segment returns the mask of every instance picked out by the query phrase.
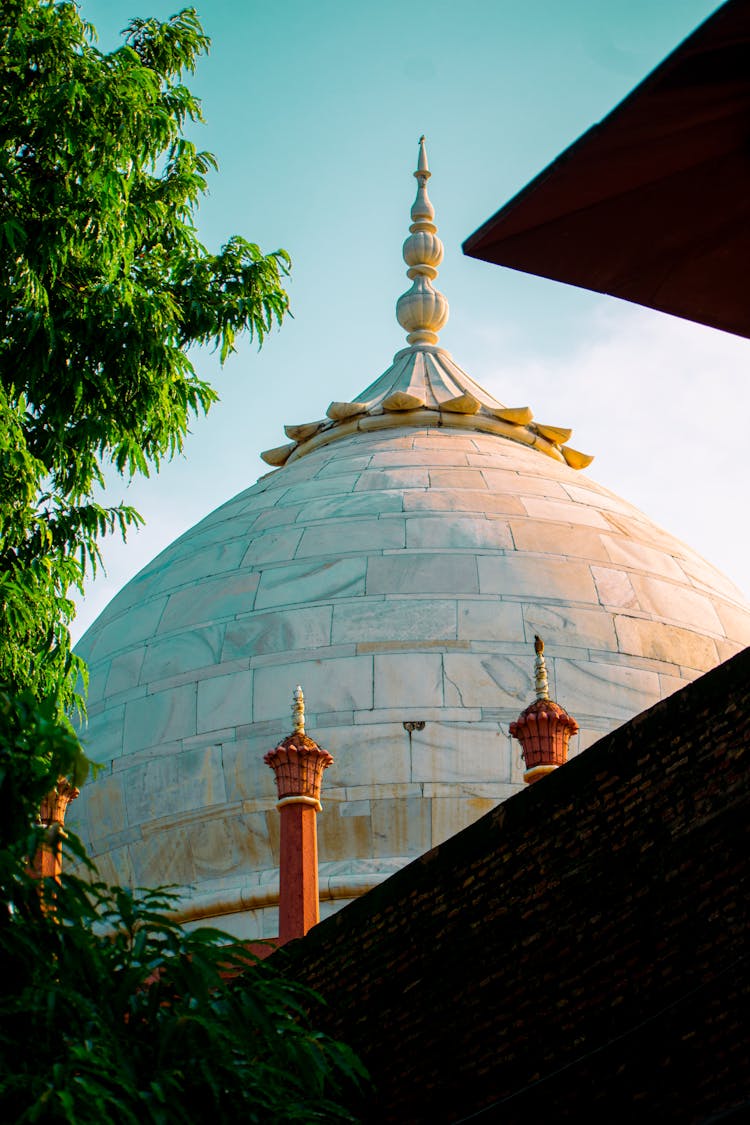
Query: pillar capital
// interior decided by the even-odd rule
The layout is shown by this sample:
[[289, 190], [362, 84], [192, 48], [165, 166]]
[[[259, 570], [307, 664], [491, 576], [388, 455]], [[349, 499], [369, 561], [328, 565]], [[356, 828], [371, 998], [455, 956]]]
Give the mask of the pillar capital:
[[54, 789], [47, 794], [41, 802], [37, 821], [46, 830], [31, 863], [31, 871], [38, 878], [52, 878], [59, 882], [62, 871], [62, 841], [65, 837], [64, 826], [65, 816], [69, 803], [79, 796], [80, 790], [65, 777], [59, 777]]
[[63, 825], [67, 809], [70, 802], [79, 796], [81, 790], [64, 777], [60, 777], [54, 789], [49, 792], [43, 799], [40, 806], [39, 817], [40, 823], [47, 827], [54, 823]]
[[264, 756], [264, 761], [274, 770], [276, 781], [279, 803], [289, 804], [294, 802], [294, 798], [299, 798], [301, 803], [314, 803], [320, 812], [320, 796], [323, 771], [333, 763], [333, 757], [304, 732], [295, 731]]
[[543, 641], [537, 636], [535, 640], [535, 688], [537, 698], [521, 713], [516, 721], [510, 724], [509, 733], [521, 743], [523, 757], [526, 767], [523, 780], [530, 784], [567, 762], [569, 740], [579, 729], [578, 723], [563, 707], [549, 698], [548, 682], [545, 662]]

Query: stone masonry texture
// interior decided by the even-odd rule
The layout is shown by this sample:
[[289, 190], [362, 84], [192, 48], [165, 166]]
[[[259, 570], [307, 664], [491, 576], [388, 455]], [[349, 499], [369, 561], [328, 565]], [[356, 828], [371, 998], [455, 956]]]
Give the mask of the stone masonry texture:
[[[76, 648], [90, 666], [88, 725], [82, 733], [87, 752], [104, 767], [70, 809], [70, 827], [82, 837], [103, 878], [133, 886], [171, 883], [182, 896], [182, 918], [192, 924], [220, 925], [246, 941], [278, 934], [279, 837], [273, 778], [262, 757], [288, 733], [290, 692], [301, 683], [307, 699], [307, 727], [337, 761], [326, 777], [319, 830], [321, 914], [325, 915], [469, 825], [522, 786], [523, 767], [507, 728], [533, 698], [533, 638], [543, 636], [552, 696], [579, 722], [569, 757], [750, 644], [750, 606], [725, 577], [627, 503], [576, 471], [516, 441], [446, 426], [356, 433], [261, 478], [171, 544], [116, 596]], [[402, 723], [425, 722], [409, 737]]]

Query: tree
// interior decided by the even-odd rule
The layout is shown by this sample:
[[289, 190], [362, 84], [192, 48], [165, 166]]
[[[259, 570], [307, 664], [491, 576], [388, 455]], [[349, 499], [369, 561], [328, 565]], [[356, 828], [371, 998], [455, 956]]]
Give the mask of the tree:
[[215, 930], [184, 931], [166, 916], [170, 897], [160, 892], [134, 893], [65, 876], [55, 891], [55, 913], [44, 909], [30, 880], [19, 873], [12, 887], [13, 912], [0, 922], [0, 954], [5, 970], [0, 980], [0, 1120], [9, 1123], [33, 1122], [78, 1125], [173, 1125], [195, 1123], [351, 1121], [367, 1076], [361, 1063], [347, 1047], [312, 1029], [308, 1012], [316, 1003], [315, 995], [278, 975], [267, 963], [255, 963], [244, 949]]
[[107, 464], [123, 474], [147, 473], [181, 448], [192, 416], [209, 408], [217, 394], [195, 371], [192, 345], [213, 345], [224, 362], [242, 332], [261, 343], [272, 326], [281, 322], [289, 304], [282, 283], [290, 262], [284, 250], [267, 255], [241, 237], [232, 237], [218, 253], [211, 253], [198, 241], [194, 215], [215, 159], [187, 139], [183, 130], [201, 119], [200, 104], [181, 80], [209, 45], [194, 10], [188, 8], [164, 23], [151, 19], [133, 19], [118, 50], [104, 54], [94, 45], [95, 32], [67, 0], [4, 0], [0, 39], [0, 606], [0, 684], [12, 692], [28, 689], [38, 699], [53, 697], [60, 713], [74, 701], [84, 667], [72, 653], [68, 627], [74, 611], [69, 592], [80, 589], [86, 568], [97, 566], [100, 536], [114, 529], [124, 533], [141, 518], [126, 504], [106, 509], [94, 500]]
[[170, 896], [160, 891], [134, 892], [69, 875], [40, 887], [25, 869], [42, 836], [30, 821], [61, 773], [81, 781], [87, 764], [65, 714], [86, 671], [72, 652], [68, 627], [75, 609], [69, 595], [98, 562], [100, 537], [114, 528], [124, 533], [141, 518], [127, 505], [104, 509], [95, 499], [107, 465], [124, 474], [147, 473], [181, 448], [192, 416], [209, 408], [217, 394], [195, 371], [192, 345], [213, 345], [224, 362], [241, 332], [261, 342], [288, 310], [282, 282], [290, 263], [284, 250], [267, 255], [236, 235], [215, 255], [199, 243], [194, 215], [214, 160], [184, 137], [185, 127], [200, 120], [200, 104], [181, 81], [209, 43], [191, 8], [165, 22], [134, 19], [120, 48], [108, 54], [96, 49], [94, 31], [67, 0], [4, 0], [0, 33], [0, 955], [0, 1118], [7, 1122], [136, 1123], [353, 1120], [340, 1101], [363, 1082], [363, 1067], [349, 1050], [312, 1030], [308, 1015], [313, 995], [280, 977], [219, 931], [186, 931], [169, 919]]

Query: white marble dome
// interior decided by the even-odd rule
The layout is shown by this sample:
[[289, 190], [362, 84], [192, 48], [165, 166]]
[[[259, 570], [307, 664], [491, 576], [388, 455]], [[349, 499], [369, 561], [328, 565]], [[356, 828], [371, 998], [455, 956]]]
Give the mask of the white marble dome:
[[[175, 884], [185, 893], [183, 919], [216, 921], [244, 938], [277, 934], [279, 816], [273, 774], [262, 759], [290, 730], [290, 704], [295, 684], [305, 688], [308, 732], [336, 758], [324, 777], [323, 812], [318, 818], [322, 915], [338, 907], [469, 823], [521, 787], [522, 762], [507, 727], [533, 698], [533, 635], [544, 638], [551, 693], [581, 724], [573, 753], [750, 643], [750, 606], [719, 572], [628, 504], [576, 471], [591, 459], [566, 446], [570, 431], [534, 423], [529, 408], [509, 409], [491, 397], [431, 341], [439, 326], [428, 308], [422, 322], [407, 325], [417, 343], [396, 355], [393, 365], [353, 402], [332, 402], [325, 419], [285, 428], [291, 442], [263, 454], [277, 469], [215, 511], [166, 549], [115, 597], [77, 647], [90, 665], [88, 753], [105, 767], [71, 807], [68, 821], [82, 835], [104, 878], [138, 885]], [[434, 235], [422, 150], [412, 232]], [[408, 263], [425, 288], [436, 271], [431, 261]]]
[[[705, 561], [606, 489], [538, 451], [496, 436], [458, 429], [403, 426], [348, 436], [270, 474], [211, 514], [157, 557], [112, 601], [78, 647], [91, 666], [90, 718], [85, 746], [107, 768], [70, 809], [104, 877], [140, 884], [176, 883], [190, 896], [189, 916], [216, 917], [247, 936], [276, 933], [278, 817], [273, 776], [262, 755], [289, 731], [291, 693], [298, 682], [306, 692], [308, 730], [336, 759], [324, 780], [324, 812], [319, 818], [322, 905], [324, 913], [449, 836], [517, 789], [522, 765], [507, 726], [533, 697], [533, 635], [544, 636], [552, 693], [582, 726], [574, 752], [750, 643], [750, 612], [736, 589]], [[424, 729], [407, 732], [404, 722], [424, 722]]]

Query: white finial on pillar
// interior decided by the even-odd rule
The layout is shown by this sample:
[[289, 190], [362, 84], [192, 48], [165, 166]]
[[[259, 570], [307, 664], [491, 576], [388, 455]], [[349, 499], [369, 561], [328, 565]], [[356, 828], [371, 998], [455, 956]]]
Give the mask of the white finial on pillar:
[[302, 734], [305, 734], [305, 717], [304, 696], [301, 686], [297, 685], [293, 694], [292, 714], [293, 726], [293, 732]]
[[430, 177], [424, 135], [419, 142], [418, 166], [414, 174], [418, 182], [417, 196], [411, 210], [410, 235], [403, 245], [403, 256], [408, 268], [407, 275], [413, 282], [411, 288], [397, 300], [397, 320], [407, 331], [407, 342], [411, 345], [435, 345], [438, 341], [438, 333], [447, 321], [449, 312], [447, 299], [430, 284], [437, 275], [437, 269], [443, 258], [443, 245], [436, 233], [437, 229], [433, 221], [435, 213], [427, 194], [427, 182]]
[[549, 690], [548, 679], [544, 655], [544, 643], [538, 635], [535, 635], [535, 664], [534, 668], [535, 672], [535, 688], [537, 700], [549, 700]]

